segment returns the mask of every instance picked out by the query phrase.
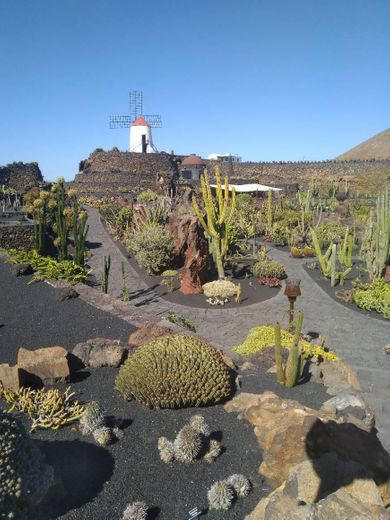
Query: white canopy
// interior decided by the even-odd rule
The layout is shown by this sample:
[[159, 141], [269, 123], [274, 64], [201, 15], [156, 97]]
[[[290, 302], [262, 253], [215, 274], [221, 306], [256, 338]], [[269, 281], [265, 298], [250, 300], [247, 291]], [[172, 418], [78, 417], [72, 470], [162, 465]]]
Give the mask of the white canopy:
[[[272, 190], [273, 191], [283, 191], [279, 188], [275, 188], [264, 185], [255, 183], [253, 184], [229, 184], [228, 187], [229, 191], [231, 191], [233, 187], [237, 193], [252, 192], [264, 192]], [[209, 185], [213, 188], [216, 188], [216, 185], [213, 184]], [[222, 183], [222, 189], [224, 189], [224, 185]]]

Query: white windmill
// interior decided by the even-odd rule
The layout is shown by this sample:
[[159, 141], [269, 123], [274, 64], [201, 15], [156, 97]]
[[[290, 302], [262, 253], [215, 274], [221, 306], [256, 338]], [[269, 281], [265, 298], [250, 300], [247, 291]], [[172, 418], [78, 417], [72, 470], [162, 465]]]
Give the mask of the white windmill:
[[129, 94], [129, 100], [130, 116], [110, 116], [110, 129], [123, 128], [130, 128], [129, 151], [137, 153], [155, 153], [157, 150], [153, 143], [151, 128], [160, 128], [162, 124], [160, 115], [143, 115], [143, 95], [141, 91], [131, 91]]

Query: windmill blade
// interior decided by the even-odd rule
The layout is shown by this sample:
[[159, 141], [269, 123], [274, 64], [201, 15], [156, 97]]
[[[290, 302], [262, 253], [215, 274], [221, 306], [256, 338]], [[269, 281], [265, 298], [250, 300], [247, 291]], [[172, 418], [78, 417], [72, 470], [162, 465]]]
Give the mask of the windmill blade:
[[138, 91], [134, 90], [129, 92], [129, 110], [131, 115], [134, 119], [134, 120], [140, 115], [142, 115], [143, 109], [143, 95], [142, 91]]
[[144, 119], [148, 122], [151, 127], [156, 128], [160, 128], [162, 127], [162, 123], [161, 116], [159, 115], [143, 115]]
[[110, 116], [109, 123], [109, 127], [110, 129], [123, 128], [129, 128], [134, 121], [134, 118], [131, 116]]

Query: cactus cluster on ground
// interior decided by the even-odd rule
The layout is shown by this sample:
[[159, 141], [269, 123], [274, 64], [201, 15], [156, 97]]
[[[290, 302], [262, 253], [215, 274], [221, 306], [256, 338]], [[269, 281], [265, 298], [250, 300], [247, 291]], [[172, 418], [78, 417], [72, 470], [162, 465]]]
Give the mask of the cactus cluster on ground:
[[195, 415], [190, 418], [189, 423], [183, 426], [177, 435], [174, 441], [170, 441], [165, 437], [158, 438], [158, 447], [161, 460], [166, 463], [170, 463], [176, 460], [180, 462], [188, 464], [196, 461], [202, 459], [209, 463], [213, 462], [221, 454], [221, 444], [216, 440], [210, 438], [210, 431], [209, 427], [205, 421], [203, 416], [199, 415]]
[[227, 511], [233, 504], [234, 500], [240, 497], [246, 497], [251, 490], [251, 483], [244, 475], [238, 474], [234, 474], [227, 478], [227, 479], [215, 482], [210, 488], [207, 495], [210, 510], [211, 509]]
[[185, 335], [177, 334], [160, 337], [136, 350], [126, 361], [120, 369], [116, 381], [116, 387], [125, 399], [134, 399], [151, 408], [179, 408], [191, 406], [200, 406], [217, 403], [231, 395], [231, 379], [229, 370], [223, 361], [219, 352], [207, 342], [198, 338]]
[[122, 520], [147, 520], [148, 514], [148, 508], [145, 502], [138, 501], [128, 505], [123, 513]]
[[121, 429], [117, 427], [109, 427], [103, 412], [99, 403], [95, 401], [91, 401], [85, 406], [85, 410], [80, 419], [80, 430], [83, 435], [92, 435], [96, 442], [101, 445], [107, 445], [122, 437], [123, 433]]

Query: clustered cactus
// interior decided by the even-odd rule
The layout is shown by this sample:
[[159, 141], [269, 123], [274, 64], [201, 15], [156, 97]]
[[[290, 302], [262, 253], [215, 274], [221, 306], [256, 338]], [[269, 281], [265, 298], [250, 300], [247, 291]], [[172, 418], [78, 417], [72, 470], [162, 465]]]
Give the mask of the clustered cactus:
[[83, 414], [80, 419], [80, 430], [83, 435], [92, 435], [97, 443], [101, 445], [106, 445], [110, 444], [123, 436], [123, 432], [116, 426], [112, 428], [107, 426], [103, 412], [98, 402], [94, 401], [90, 401], [86, 406]]
[[246, 497], [251, 490], [251, 483], [244, 475], [238, 474], [234, 474], [225, 480], [215, 482], [208, 491], [208, 500], [210, 509], [221, 510], [228, 510], [232, 505], [235, 499], [239, 497]]
[[28, 436], [22, 424], [15, 418], [5, 412], [0, 411], [0, 518], [12, 518], [17, 519], [32, 518], [29, 514], [30, 509], [43, 499], [54, 480], [54, 473], [52, 467], [44, 464], [41, 453], [33, 442]]
[[218, 441], [209, 438], [210, 430], [202, 415], [195, 415], [190, 418], [189, 424], [186, 424], [179, 432], [176, 438], [173, 442], [169, 441], [166, 437], [160, 437], [158, 441], [158, 446], [161, 460], [166, 463], [170, 463], [175, 460], [188, 464], [196, 461], [202, 458], [207, 462], [211, 463], [218, 457], [221, 452], [221, 446]]
[[138, 501], [128, 505], [123, 513], [122, 520], [146, 520], [148, 515], [148, 508], [145, 502]]
[[151, 408], [176, 408], [214, 404], [229, 396], [231, 392], [231, 380], [229, 370], [218, 351], [207, 342], [195, 337], [178, 334], [159, 338], [137, 349], [126, 361], [122, 366], [116, 379], [116, 387], [125, 399], [134, 399]]
[[215, 281], [209, 282], [202, 286], [202, 290], [206, 297], [210, 297], [227, 298], [235, 296], [237, 293], [238, 287], [232, 282], [228, 280], [219, 280]]

